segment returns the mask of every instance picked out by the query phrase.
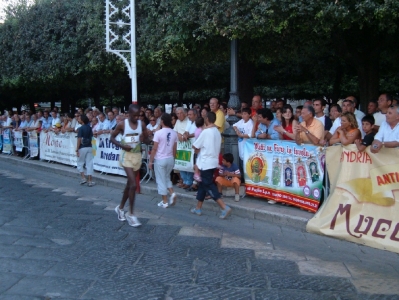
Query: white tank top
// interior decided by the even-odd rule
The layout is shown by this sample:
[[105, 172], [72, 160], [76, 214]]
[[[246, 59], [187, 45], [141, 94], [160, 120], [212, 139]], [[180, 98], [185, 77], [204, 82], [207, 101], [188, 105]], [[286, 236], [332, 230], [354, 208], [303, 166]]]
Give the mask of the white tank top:
[[137, 121], [137, 128], [133, 130], [130, 126], [129, 120], [125, 118], [124, 129], [124, 133], [122, 137], [122, 143], [130, 145], [133, 149], [129, 152], [136, 153], [141, 153], [141, 145], [140, 138], [142, 134], [142, 125], [140, 120]]

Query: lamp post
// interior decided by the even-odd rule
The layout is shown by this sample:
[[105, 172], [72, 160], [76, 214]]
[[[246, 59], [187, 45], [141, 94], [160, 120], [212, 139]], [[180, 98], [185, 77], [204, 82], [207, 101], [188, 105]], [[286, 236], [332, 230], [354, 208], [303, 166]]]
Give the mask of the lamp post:
[[[231, 61], [230, 93], [230, 97], [228, 103], [228, 108], [232, 108], [236, 111], [240, 108], [241, 104], [239, 99], [238, 90], [238, 40], [232, 40], [230, 45], [231, 51]], [[238, 166], [239, 164], [238, 141], [238, 137], [233, 128], [233, 124], [239, 121], [239, 118], [235, 115], [229, 115], [227, 121], [231, 126], [225, 130], [223, 134], [224, 138], [224, 153], [232, 153], [234, 157], [234, 161]]]
[[136, 59], [136, 41], [135, 18], [135, 4], [134, 0], [106, 0], [106, 51], [114, 54], [121, 58], [128, 70], [129, 77], [131, 78], [132, 92], [132, 103], [137, 103], [137, 82]]

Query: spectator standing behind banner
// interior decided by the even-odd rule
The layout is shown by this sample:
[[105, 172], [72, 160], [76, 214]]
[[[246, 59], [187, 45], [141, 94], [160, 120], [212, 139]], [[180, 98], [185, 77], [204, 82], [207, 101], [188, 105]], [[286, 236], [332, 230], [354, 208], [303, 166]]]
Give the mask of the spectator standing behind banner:
[[312, 105], [305, 105], [302, 110], [301, 114], [303, 121], [301, 124], [296, 126], [294, 130], [295, 130], [295, 140], [298, 145], [300, 145], [303, 143], [309, 143], [314, 145], [318, 145], [320, 141], [324, 139], [324, 126], [319, 120], [315, 119], [315, 111]]
[[[278, 140], [279, 138], [279, 134], [275, 129], [275, 127], [281, 125], [279, 121], [275, 119], [273, 114], [271, 110], [267, 108], [262, 108], [264, 109], [259, 109], [257, 112], [259, 126], [256, 132], [251, 134], [251, 136], [254, 136], [259, 139], [267, 139]], [[253, 129], [253, 133], [254, 132], [256, 128], [254, 125]]]
[[[185, 110], [181, 107], [177, 107], [176, 110], [176, 114], [178, 118], [174, 127], [174, 131], [176, 131], [178, 136], [178, 141], [182, 142], [184, 141], [184, 137], [183, 135], [187, 126], [188, 120]], [[183, 182], [179, 183], [177, 186], [181, 188], [189, 188], [192, 184], [192, 178], [190, 182], [189, 180], [190, 179], [185, 177], [186, 172], [180, 172], [181, 177]]]
[[359, 151], [363, 151], [369, 146], [373, 144], [375, 134], [373, 131], [374, 122], [375, 122], [373, 115], [369, 114], [362, 118], [362, 128], [365, 133], [363, 140], [358, 139], [354, 141]]
[[341, 125], [336, 131], [329, 141], [329, 145], [333, 145], [337, 143], [341, 143], [344, 146], [351, 144], [352, 144], [357, 140], [361, 138], [361, 133], [359, 129], [358, 130], [358, 125], [356, 120], [356, 116], [352, 113], [350, 112], [346, 112], [342, 114], [341, 119]]
[[86, 167], [86, 171], [88, 178], [88, 186], [91, 187], [96, 184], [92, 181], [93, 169], [93, 159], [94, 159], [92, 151], [92, 139], [93, 135], [91, 127], [89, 125], [89, 120], [87, 116], [81, 114], [80, 119], [80, 123], [83, 125], [78, 129], [77, 142], [77, 147], [76, 151], [78, 158], [77, 164], [77, 168], [81, 175], [81, 179], [80, 184], [84, 184], [87, 182], [84, 171], [83, 166], [85, 163]]
[[249, 108], [243, 108], [241, 111], [241, 115], [242, 119], [233, 125], [233, 127], [238, 137], [238, 141], [239, 163], [239, 167], [242, 174], [243, 174], [243, 169], [244, 149], [244, 145], [247, 139], [250, 138], [252, 133], [254, 124], [252, 119], [251, 118], [251, 112]]
[[386, 115], [386, 121], [382, 122], [378, 132], [375, 136], [374, 140], [370, 149], [372, 153], [378, 153], [382, 147], [391, 148], [399, 148], [399, 106], [395, 105], [388, 108]]
[[[173, 190], [173, 185], [170, 176], [174, 166], [177, 147], [177, 133], [172, 129], [171, 116], [167, 114], [163, 114], [160, 119], [161, 119], [160, 124], [163, 128], [155, 132], [153, 140], [154, 144], [151, 153], [149, 164], [149, 168], [155, 170], [155, 174], [158, 191], [158, 194], [162, 196], [162, 201], [158, 203], [158, 206], [165, 208], [172, 206], [176, 203], [176, 195]], [[168, 190], [170, 194], [169, 202], [167, 198]]]
[[225, 120], [226, 120], [223, 112], [220, 110], [219, 105], [219, 100], [216, 98], [211, 98], [209, 103], [211, 111], [215, 113], [216, 117], [216, 120], [214, 125], [217, 127], [220, 133], [223, 133], [225, 128]]
[[280, 135], [280, 139], [285, 140], [294, 140], [295, 138], [294, 128], [298, 125], [298, 123], [295, 119], [293, 111], [293, 108], [289, 105], [284, 105], [283, 110], [281, 125], [282, 126], [279, 125], [274, 128], [279, 134]]
[[378, 106], [379, 112], [374, 113], [375, 124], [374, 127], [375, 132], [377, 132], [379, 128], [384, 121], [386, 121], [386, 115], [389, 108], [392, 104], [393, 99], [391, 95], [384, 93], [379, 96], [378, 101]]

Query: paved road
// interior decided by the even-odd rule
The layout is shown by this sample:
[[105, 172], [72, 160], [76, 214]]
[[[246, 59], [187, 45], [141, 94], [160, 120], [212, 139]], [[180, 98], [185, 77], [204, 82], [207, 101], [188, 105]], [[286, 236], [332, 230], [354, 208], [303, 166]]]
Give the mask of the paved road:
[[139, 228], [133, 228], [118, 220], [113, 210], [121, 196], [121, 190], [100, 186], [90, 187], [78, 185], [78, 175], [75, 179], [7, 163], [1, 163], [0, 179], [0, 299], [201, 299], [399, 299], [399, 255], [326, 237], [314, 235], [289, 227], [279, 226], [256, 220], [237, 217], [233, 214], [228, 220], [218, 220], [217, 209], [213, 202], [205, 202], [204, 215], [199, 217], [189, 213], [190, 205], [179, 201], [174, 208], [163, 209], [156, 206], [160, 198], [147, 195], [139, 195], [137, 203], [137, 214], [144, 225]]

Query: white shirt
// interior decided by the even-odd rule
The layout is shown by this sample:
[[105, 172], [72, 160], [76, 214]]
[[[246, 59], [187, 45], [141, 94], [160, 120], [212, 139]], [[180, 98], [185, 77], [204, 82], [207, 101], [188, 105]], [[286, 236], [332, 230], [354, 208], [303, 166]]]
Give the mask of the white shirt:
[[[341, 126], [341, 118], [336, 118], [338, 119], [335, 119], [331, 128], [329, 131], [330, 134], [333, 135], [337, 129], [337, 128]], [[362, 128], [362, 123], [360, 119], [356, 118], [357, 123], [358, 125], [358, 129], [360, 130], [362, 137], [362, 139], [365, 135], [365, 134]]]
[[177, 120], [175, 125], [173, 129], [175, 129], [173, 130], [180, 134], [184, 134], [185, 130], [187, 126], [188, 120], [188, 118], [185, 118], [183, 121]]
[[325, 115], [324, 115], [320, 117], [315, 116], [314, 118], [320, 121], [320, 123], [321, 121], [324, 127], [325, 125]]
[[380, 112], [377, 112], [373, 114], [375, 121], [375, 125], [380, 126], [381, 126], [382, 123], [386, 121], [386, 114], [384, 114]]
[[354, 113], [356, 117], [357, 118], [361, 120], [362, 120], [362, 119], [365, 115], [363, 112], [357, 109], [355, 109]]
[[77, 131], [82, 125], [78, 122], [77, 122], [74, 128], [74, 131]]
[[186, 127], [185, 132], [188, 132], [190, 134], [194, 134], [197, 127], [196, 128], [195, 121], [191, 122], [193, 121], [188, 120], [187, 122], [187, 126]]
[[214, 169], [218, 167], [219, 163], [219, 156], [221, 145], [221, 135], [216, 127], [212, 127], [203, 130], [198, 138], [193, 145], [196, 149], [200, 149], [199, 155], [198, 155], [196, 164], [200, 170], [205, 170]]
[[7, 119], [5, 123], [4, 124], [5, 127], [11, 126], [12, 119], [9, 117], [7, 117]]
[[380, 127], [377, 134], [375, 135], [374, 139], [379, 141], [382, 142], [391, 142], [396, 141], [394, 142], [399, 142], [399, 123], [392, 129], [390, 125], [385, 121], [380, 125]]
[[52, 119], [51, 123], [51, 127], [54, 128], [56, 127], [56, 124], [61, 124], [61, 122], [59, 118], [54, 118], [56, 119]]
[[[234, 124], [233, 123], [233, 127], [236, 127], [241, 134], [248, 134], [248, 136], [251, 136], [252, 131], [253, 127], [253, 121], [254, 120], [250, 119], [246, 122], [242, 119]], [[245, 139], [240, 137], [238, 139], [238, 147], [240, 159], [244, 160], [244, 144], [247, 139], [246, 137]]]
[[155, 128], [156, 130], [158, 126], [156, 123], [153, 127], [151, 124], [149, 124], [145, 127], [151, 131], [155, 130]]

